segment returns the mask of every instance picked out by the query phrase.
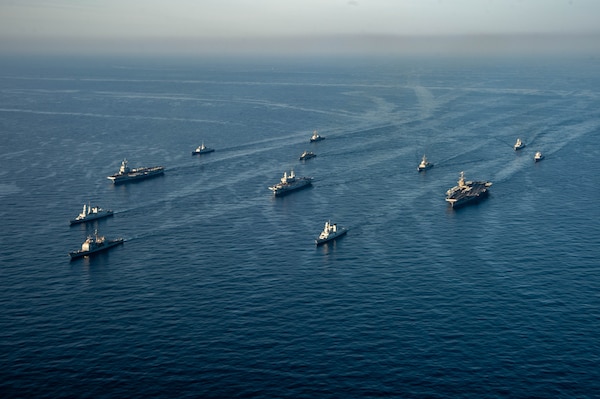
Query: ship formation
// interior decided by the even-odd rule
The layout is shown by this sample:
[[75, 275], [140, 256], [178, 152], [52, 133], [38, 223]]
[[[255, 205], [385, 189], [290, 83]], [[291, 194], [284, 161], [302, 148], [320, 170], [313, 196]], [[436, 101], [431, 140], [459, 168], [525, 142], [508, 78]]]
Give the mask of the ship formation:
[[[464, 172], [460, 172], [460, 176], [457, 185], [447, 190], [445, 200], [454, 209], [476, 202], [488, 196], [488, 190], [493, 184], [489, 181], [469, 181], [465, 180]], [[115, 184], [119, 184], [158, 176], [164, 174], [164, 167], [160, 166], [133, 168], [129, 168], [127, 159], [123, 159], [118, 173], [107, 177]], [[274, 196], [281, 196], [311, 186], [313, 177], [297, 177], [293, 169], [289, 172], [284, 172], [278, 183], [268, 187], [272, 192]], [[88, 236], [82, 245], [80, 250], [68, 253], [72, 259], [93, 254], [123, 243], [123, 238], [108, 240], [103, 236], [99, 236], [96, 232], [95, 236]], [[103, 209], [97, 206], [84, 205], [82, 211], [76, 218], [69, 221], [71, 225], [105, 218], [113, 215], [113, 211]], [[323, 230], [314, 241], [318, 245], [328, 242], [346, 234], [347, 230], [327, 221]], [[431, 169], [434, 165], [424, 155], [416, 168], [420, 172]], [[195, 155], [209, 153], [215, 150], [202, 144], [191, 153]], [[312, 151], [304, 151], [300, 157], [301, 161], [317, 157]], [[513, 146], [514, 150], [519, 151], [527, 145], [519, 138]], [[322, 141], [323, 137], [315, 130], [310, 138], [311, 142]], [[545, 158], [541, 151], [536, 151], [534, 158], [535, 163]]]

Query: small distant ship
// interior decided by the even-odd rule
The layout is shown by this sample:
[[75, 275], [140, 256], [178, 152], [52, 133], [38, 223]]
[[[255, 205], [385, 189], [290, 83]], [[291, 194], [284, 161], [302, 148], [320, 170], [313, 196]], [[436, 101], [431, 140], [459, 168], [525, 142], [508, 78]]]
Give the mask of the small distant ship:
[[517, 151], [524, 148], [527, 145], [524, 142], [523, 143], [519, 137], [514, 145], [514, 150]]
[[453, 208], [457, 208], [470, 203], [475, 202], [485, 197], [488, 193], [488, 189], [492, 184], [491, 182], [481, 181], [465, 181], [464, 176], [464, 172], [460, 172], [460, 177], [458, 181], [458, 185], [447, 191], [445, 200], [450, 203]]
[[111, 240], [107, 240], [104, 236], [99, 236], [96, 230], [94, 236], [89, 235], [83, 243], [80, 250], [71, 252], [68, 253], [72, 260], [81, 257], [86, 256], [109, 249], [110, 248], [123, 243], [125, 239], [119, 238]]
[[119, 184], [124, 183], [135, 180], [139, 180], [157, 176], [164, 174], [164, 167], [162, 166], [135, 168], [133, 169], [129, 168], [128, 163], [125, 158], [122, 162], [120, 169], [118, 173], [107, 177], [108, 179], [112, 180], [114, 184]]
[[304, 151], [299, 158], [301, 161], [304, 160], [310, 159], [316, 157], [316, 156], [317, 155], [310, 151]]
[[313, 130], [313, 134], [310, 139], [310, 142], [317, 142], [325, 139], [325, 137], [320, 136], [317, 131], [316, 129], [314, 132]]
[[327, 221], [323, 230], [315, 241], [316, 245], [318, 246], [342, 236], [346, 234], [348, 230], [342, 227], [338, 228], [336, 223], [333, 224], [329, 221]]
[[192, 153], [192, 155], [197, 155], [214, 152], [215, 150], [211, 148], [205, 146], [203, 142], [202, 144], [195, 149]]
[[538, 162], [544, 159], [544, 155], [539, 151], [537, 151], [534, 156], [534, 161], [537, 162]]
[[293, 170], [292, 170], [289, 175], [285, 171], [279, 183], [269, 187], [269, 189], [273, 192], [275, 196], [281, 196], [293, 191], [294, 191], [310, 186], [312, 183], [312, 177], [296, 177]]
[[427, 170], [433, 167], [435, 165], [429, 162], [428, 161], [425, 155], [423, 155], [423, 157], [419, 165], [418, 166], [418, 170], [419, 172]]
[[108, 217], [113, 215], [113, 210], [105, 210], [97, 206], [85, 205], [84, 203], [82, 212], [74, 219], [70, 220], [70, 224], [72, 225], [86, 222], [103, 218]]

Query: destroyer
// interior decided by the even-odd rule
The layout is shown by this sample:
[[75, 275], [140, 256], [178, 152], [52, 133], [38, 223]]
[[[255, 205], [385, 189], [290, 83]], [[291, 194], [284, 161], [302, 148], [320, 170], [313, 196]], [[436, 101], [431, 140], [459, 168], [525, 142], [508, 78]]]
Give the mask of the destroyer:
[[269, 187], [269, 189], [273, 192], [275, 196], [281, 196], [293, 191], [310, 186], [312, 183], [312, 177], [296, 177], [293, 170], [292, 170], [289, 175], [285, 171], [279, 183]]
[[338, 228], [336, 223], [333, 224], [329, 221], [327, 221], [323, 230], [315, 241], [317, 246], [325, 243], [329, 241], [333, 240], [346, 234], [348, 230], [343, 227]]
[[419, 165], [418, 166], [418, 170], [419, 172], [427, 170], [433, 167], [435, 165], [429, 162], [428, 161], [425, 155], [423, 155], [423, 157]]
[[317, 131], [316, 129], [314, 132], [313, 130], [313, 134], [310, 139], [310, 142], [317, 142], [325, 139], [325, 137], [320, 136]]
[[519, 137], [514, 145], [514, 150], [517, 151], [523, 149], [526, 145], [526, 144], [522, 142], [520, 138]]
[[211, 148], [205, 146], [203, 142], [202, 144], [195, 149], [192, 153], [192, 155], [197, 155], [214, 152], [215, 150]]
[[447, 191], [445, 200], [450, 203], [453, 208], [457, 208], [472, 202], [475, 202], [485, 197], [488, 193], [488, 189], [492, 184], [491, 182], [481, 181], [465, 181], [464, 176], [464, 172], [460, 172], [460, 177], [458, 181], [458, 185]]
[[91, 205], [85, 205], [84, 203], [82, 212], [74, 219], [69, 221], [71, 225], [76, 224], [83, 223], [89, 221], [96, 220], [102, 218], [108, 217], [113, 215], [113, 210], [105, 210], [97, 206], [92, 207]]
[[105, 236], [99, 236], [96, 230], [94, 236], [89, 235], [83, 243], [80, 250], [71, 252], [68, 253], [72, 260], [81, 257], [86, 256], [109, 249], [110, 248], [123, 243], [125, 239], [119, 238], [111, 240], [106, 240]]
[[133, 169], [129, 168], [126, 158], [122, 162], [120, 169], [118, 173], [107, 177], [108, 179], [112, 180], [114, 184], [119, 184], [124, 183], [135, 180], [139, 180], [157, 176], [164, 174], [164, 167], [162, 166], [135, 168]]
[[316, 157], [316, 156], [317, 155], [312, 152], [308, 151], [304, 151], [299, 158], [299, 159], [303, 161], [304, 160], [310, 159]]

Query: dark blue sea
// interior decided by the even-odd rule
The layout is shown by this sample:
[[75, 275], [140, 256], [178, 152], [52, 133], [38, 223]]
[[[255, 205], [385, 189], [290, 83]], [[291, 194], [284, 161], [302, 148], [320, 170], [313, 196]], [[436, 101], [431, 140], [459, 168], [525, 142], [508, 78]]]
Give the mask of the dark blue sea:
[[[600, 64], [596, 58], [404, 58], [282, 59], [4, 58], [0, 69], [0, 397], [176, 398], [587, 398], [600, 396]], [[489, 198], [477, 204], [453, 211], [444, 200], [446, 190], [455, 185], [462, 170], [467, 179], [492, 181]], [[132, 167], [164, 165], [165, 176], [115, 187], [106, 177], [116, 172], [125, 157]], [[125, 244], [93, 257], [70, 261], [68, 256], [96, 229], [108, 238], [125, 237]], [[297, 175], [314, 177], [313, 187], [276, 199], [267, 188], [293, 169]], [[71, 227], [69, 223], [87, 203], [116, 211], [112, 218]], [[327, 219], [351, 229], [345, 237], [319, 248], [313, 243]], [[417, 166], [424, 153], [436, 167], [418, 174]], [[190, 153], [203, 142], [216, 152], [194, 157]], [[517, 153], [511, 147], [519, 136], [528, 146]], [[307, 149], [318, 157], [303, 163], [297, 159]], [[327, 139], [308, 143], [314, 129]], [[537, 149], [546, 154], [542, 163], [532, 161]]]

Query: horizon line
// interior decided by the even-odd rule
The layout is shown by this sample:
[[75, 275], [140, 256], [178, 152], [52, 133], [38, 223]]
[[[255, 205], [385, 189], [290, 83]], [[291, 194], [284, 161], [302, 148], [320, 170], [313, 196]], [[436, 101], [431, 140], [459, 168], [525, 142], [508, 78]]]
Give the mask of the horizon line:
[[430, 53], [443, 54], [517, 54], [528, 53], [541, 54], [554, 52], [600, 54], [600, 32], [558, 34], [553, 32], [529, 33], [478, 33], [444, 34], [418, 34], [354, 33], [265, 36], [216, 36], [212, 37], [170, 36], [116, 38], [112, 37], [76, 38], [47, 37], [43, 38], [31, 37], [24, 37], [19, 40], [4, 38], [0, 39], [0, 54], [72, 54], [137, 54], [141, 55], [162, 54], [184, 55], [203, 54], [241, 55], [254, 54], [258, 55], [279, 54], [283, 55], [322, 54], [340, 55], [347, 54], [412, 54], [421, 55]]

